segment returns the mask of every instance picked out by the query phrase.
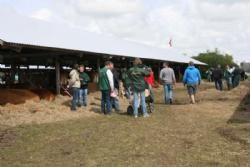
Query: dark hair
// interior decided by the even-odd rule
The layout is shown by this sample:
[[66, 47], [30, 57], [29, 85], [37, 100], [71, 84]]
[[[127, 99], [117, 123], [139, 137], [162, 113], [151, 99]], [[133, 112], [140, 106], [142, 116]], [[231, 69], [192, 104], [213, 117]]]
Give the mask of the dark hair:
[[73, 67], [73, 69], [78, 69], [79, 67], [79, 65], [78, 64], [74, 64]]
[[79, 67], [85, 67], [85, 65], [81, 64], [80, 63]]
[[163, 64], [164, 68], [165, 66], [169, 66], [169, 63], [168, 62], [164, 62]]
[[111, 64], [112, 64], [114, 63], [110, 61], [106, 61], [105, 64], [105, 66], [107, 66]]
[[194, 62], [192, 61], [190, 61], [189, 64], [190, 66], [194, 66]]
[[143, 63], [142, 62], [140, 58], [135, 58], [133, 62], [134, 65], [138, 65]]

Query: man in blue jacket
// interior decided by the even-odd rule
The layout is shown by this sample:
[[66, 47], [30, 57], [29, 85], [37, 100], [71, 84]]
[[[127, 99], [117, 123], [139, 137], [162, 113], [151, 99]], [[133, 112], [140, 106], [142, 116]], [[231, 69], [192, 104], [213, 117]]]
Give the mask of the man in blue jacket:
[[196, 68], [195, 67], [193, 62], [191, 62], [193, 61], [189, 62], [189, 65], [185, 71], [183, 79], [184, 86], [188, 85], [187, 86], [187, 88], [190, 99], [192, 104], [195, 104], [195, 97], [197, 90], [198, 85], [200, 85], [201, 79], [200, 71]]

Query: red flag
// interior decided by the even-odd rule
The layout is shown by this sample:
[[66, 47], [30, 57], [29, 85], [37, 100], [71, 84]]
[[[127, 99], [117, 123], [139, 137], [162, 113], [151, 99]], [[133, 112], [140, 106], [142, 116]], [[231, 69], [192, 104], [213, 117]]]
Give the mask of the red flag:
[[172, 38], [170, 38], [169, 42], [169, 46], [172, 47]]

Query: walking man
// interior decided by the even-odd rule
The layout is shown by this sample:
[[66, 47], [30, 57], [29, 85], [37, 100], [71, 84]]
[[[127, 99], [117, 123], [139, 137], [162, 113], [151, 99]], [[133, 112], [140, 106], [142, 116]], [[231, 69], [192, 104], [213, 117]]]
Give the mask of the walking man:
[[226, 66], [225, 75], [224, 74], [226, 81], [228, 89], [229, 90], [231, 90], [233, 86], [233, 73], [234, 69], [228, 65]]
[[194, 64], [191, 60], [191, 62], [189, 62], [189, 65], [185, 71], [184, 74], [183, 80], [184, 86], [187, 86], [187, 88], [191, 103], [194, 104], [196, 103], [196, 99], [195, 98], [197, 91], [198, 84], [199, 86], [201, 82], [201, 78], [200, 71], [196, 68], [195, 68]]
[[215, 88], [218, 90], [222, 91], [223, 89], [223, 79], [224, 73], [222, 69], [221, 70], [221, 65], [218, 65], [216, 69], [215, 68], [212, 74], [215, 84]]
[[128, 74], [129, 77], [131, 82], [131, 88], [134, 96], [133, 101], [134, 117], [137, 118], [138, 116], [138, 109], [141, 103], [142, 113], [143, 111], [143, 117], [147, 117], [149, 116], [147, 112], [146, 106], [145, 95], [146, 83], [144, 79], [144, 77], [150, 74], [150, 73], [142, 63], [141, 59], [137, 58], [134, 61], [134, 65], [133, 67], [129, 69]]
[[87, 102], [88, 88], [88, 83], [90, 80], [89, 75], [85, 72], [85, 68], [84, 65], [80, 65], [79, 70], [79, 75], [81, 84], [79, 92], [79, 105], [82, 106], [82, 105], [86, 107], [87, 106]]
[[75, 64], [73, 67], [73, 68], [69, 74], [70, 80], [69, 78], [68, 84], [69, 82], [69, 87], [71, 88], [73, 96], [71, 108], [71, 111], [76, 111], [77, 104], [79, 101], [79, 94], [80, 84], [80, 80], [78, 70], [79, 67], [78, 64]]
[[113, 75], [111, 71], [113, 68], [113, 63], [111, 61], [107, 61], [106, 60], [105, 65], [99, 72], [99, 87], [101, 91], [102, 95], [101, 104], [101, 111], [105, 114], [111, 114], [111, 108], [112, 110], [111, 103], [111, 94], [114, 90], [114, 86]]
[[169, 67], [169, 63], [168, 62], [164, 62], [163, 65], [164, 68], [160, 71], [160, 79], [163, 81], [164, 85], [164, 96], [165, 104], [172, 104], [173, 96], [173, 84], [174, 86], [176, 84], [176, 80], [174, 71], [173, 69]]

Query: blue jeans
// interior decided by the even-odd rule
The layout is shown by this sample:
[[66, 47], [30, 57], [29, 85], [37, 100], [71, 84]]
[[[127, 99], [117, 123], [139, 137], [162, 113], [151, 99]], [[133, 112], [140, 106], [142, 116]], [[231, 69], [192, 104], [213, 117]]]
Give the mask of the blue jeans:
[[72, 101], [71, 110], [76, 110], [77, 104], [79, 100], [79, 88], [72, 87], [72, 91], [73, 97]]
[[227, 84], [228, 90], [231, 90], [233, 85], [232, 81], [232, 77], [228, 77], [227, 80]]
[[142, 110], [143, 114], [143, 115], [147, 114], [146, 104], [145, 99], [145, 94], [144, 90], [143, 92], [136, 92], [135, 90], [134, 94], [133, 103], [134, 115], [137, 116], [138, 116], [138, 109], [140, 106], [138, 105], [141, 105]]
[[112, 106], [115, 110], [116, 111], [118, 112], [120, 109], [120, 105], [119, 100], [120, 99], [116, 98], [111, 97], [111, 102]]
[[169, 100], [172, 99], [173, 93], [173, 85], [171, 84], [164, 84], [164, 96], [165, 104], [167, 104], [171, 101]]
[[102, 92], [101, 107], [101, 109], [104, 114], [111, 113], [111, 99], [110, 92], [111, 94], [110, 90], [105, 90], [100, 92]]
[[80, 89], [79, 92], [79, 105], [81, 105], [82, 107], [82, 105], [86, 106], [87, 104], [87, 99], [88, 89]]

